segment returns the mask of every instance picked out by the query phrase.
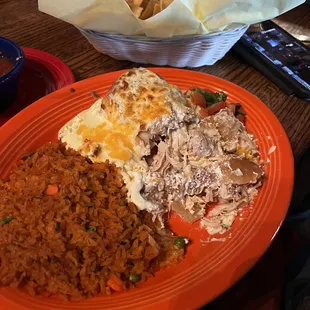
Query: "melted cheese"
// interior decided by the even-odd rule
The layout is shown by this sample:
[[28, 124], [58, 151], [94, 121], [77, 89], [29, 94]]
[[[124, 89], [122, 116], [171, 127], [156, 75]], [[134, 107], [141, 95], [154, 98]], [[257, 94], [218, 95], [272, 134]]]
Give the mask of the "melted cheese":
[[[92, 128], [82, 123], [77, 130], [76, 133], [83, 138], [84, 142], [88, 140], [103, 145], [110, 158], [125, 161], [129, 160], [133, 152], [133, 141], [135, 133], [134, 128], [128, 124], [116, 124], [112, 127], [110, 127], [105, 124], [101, 124], [96, 127]], [[88, 148], [83, 151], [87, 152]]]
[[69, 146], [78, 151], [83, 155], [89, 157], [94, 161], [99, 162], [107, 159], [121, 166], [132, 158], [140, 160], [143, 155], [143, 149], [136, 139], [140, 131], [146, 129], [152, 125], [154, 121], [164, 116], [172, 113], [170, 94], [170, 85], [153, 73], [144, 69], [136, 69], [122, 75], [115, 83], [105, 98], [99, 100], [92, 106], [78, 115], [62, 128], [59, 133], [59, 138]]
[[128, 198], [140, 208], [155, 212], [160, 206], [147, 201], [141, 196], [140, 192], [143, 186], [143, 177], [147, 169], [142, 156], [149, 155], [151, 145], [146, 145], [138, 136], [140, 131], [148, 131], [156, 121], [173, 114], [184, 115], [186, 108], [185, 107], [186, 99], [178, 89], [170, 85], [154, 73], [143, 68], [131, 70], [124, 74], [117, 80], [104, 98], [98, 100], [88, 109], [80, 113], [65, 125], [59, 132], [59, 139], [69, 147], [77, 151], [82, 155], [88, 157], [94, 162], [103, 162], [108, 160], [120, 167], [128, 190]]

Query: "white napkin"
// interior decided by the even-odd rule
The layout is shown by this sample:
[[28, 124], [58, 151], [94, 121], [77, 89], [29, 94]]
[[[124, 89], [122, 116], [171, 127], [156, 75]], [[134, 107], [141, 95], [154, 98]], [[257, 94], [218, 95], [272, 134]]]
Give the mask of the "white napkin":
[[306, 0], [174, 0], [172, 4], [156, 15], [145, 20], [138, 19], [124, 0], [38, 0], [39, 6], [39, 10], [84, 29], [108, 33], [114, 33], [128, 35], [144, 35], [150, 37], [170, 37], [178, 35], [190, 35], [203, 34], [235, 28], [242, 25], [247, 25], [256, 23], [273, 18], [303, 3]]

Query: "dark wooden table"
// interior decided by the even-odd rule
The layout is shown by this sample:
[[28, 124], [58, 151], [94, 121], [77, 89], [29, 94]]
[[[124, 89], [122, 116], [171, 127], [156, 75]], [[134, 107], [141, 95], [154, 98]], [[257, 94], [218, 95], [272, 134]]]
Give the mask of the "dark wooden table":
[[[0, 36], [4, 36], [24, 46], [40, 49], [55, 55], [65, 62], [72, 70], [77, 80], [112, 71], [133, 67], [132, 63], [124, 61], [118, 61], [101, 54], [93, 49], [91, 45], [86, 41], [76, 29], [72, 26], [45, 14], [38, 12], [36, 0], [0, 0], [0, 14], [1, 18], [0, 29]], [[310, 143], [310, 105], [304, 101], [288, 96], [269, 80], [252, 67], [229, 54], [212, 67], [202, 67], [197, 70], [218, 76], [233, 82], [245, 88], [260, 98], [277, 116], [283, 125], [290, 139], [296, 160], [299, 160]], [[276, 19], [282, 26], [294, 34], [310, 36], [310, 6], [304, 5]]]
[[[112, 71], [133, 67], [135, 64], [124, 61], [117, 61], [97, 52], [74, 27], [52, 17], [39, 12], [37, 8], [37, 0], [0, 0], [0, 36], [4, 36], [24, 46], [40, 49], [55, 55], [65, 62], [72, 70], [77, 80]], [[283, 125], [291, 142], [296, 162], [300, 160], [303, 154], [310, 144], [310, 105], [302, 100], [288, 96], [269, 80], [249, 65], [229, 53], [220, 61], [211, 67], [204, 66], [195, 70], [215, 75], [233, 82], [248, 90], [260, 98], [277, 116]], [[276, 285], [270, 284], [266, 286], [264, 279], [269, 273], [266, 263], [273, 269], [274, 277], [280, 279], [282, 275], [277, 260], [272, 259], [272, 253], [281, 251], [281, 244], [277, 241], [274, 246], [269, 249], [269, 254], [251, 270], [249, 274], [233, 288], [213, 303], [206, 309], [224, 309], [228, 307], [234, 309], [279, 309], [279, 289]], [[300, 39], [309, 41], [310, 31], [310, 6], [304, 5], [276, 19], [277, 23]], [[256, 307], [251, 299], [259, 300], [260, 306]], [[265, 288], [265, 292], [259, 292], [258, 286]], [[249, 293], [251, 285], [255, 288]]]

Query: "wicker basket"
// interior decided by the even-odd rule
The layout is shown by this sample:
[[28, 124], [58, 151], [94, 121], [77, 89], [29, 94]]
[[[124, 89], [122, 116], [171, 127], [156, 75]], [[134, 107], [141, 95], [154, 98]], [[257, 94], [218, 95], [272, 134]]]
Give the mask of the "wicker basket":
[[81, 32], [94, 47], [98, 51], [111, 57], [120, 60], [129, 60], [138, 63], [147, 63], [161, 66], [184, 67], [198, 67], [204, 65], [212, 65], [219, 60], [225, 55], [247, 30], [248, 26], [244, 26], [236, 29], [206, 35], [188, 36], [180, 36], [169, 38], [151, 38], [140, 36], [130, 36], [101, 33], [80, 29]]

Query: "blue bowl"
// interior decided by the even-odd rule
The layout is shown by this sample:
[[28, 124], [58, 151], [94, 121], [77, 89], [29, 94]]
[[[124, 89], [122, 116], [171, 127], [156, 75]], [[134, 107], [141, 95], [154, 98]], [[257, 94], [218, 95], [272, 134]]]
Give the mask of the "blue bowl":
[[15, 101], [18, 91], [18, 87], [19, 77], [24, 65], [25, 61], [25, 57], [23, 52], [21, 48], [13, 42], [3, 37], [0, 37], [0, 57], [4, 57], [8, 59], [12, 62], [14, 66], [9, 72], [4, 75], [0, 77], [0, 111], [4, 110], [8, 107]]

